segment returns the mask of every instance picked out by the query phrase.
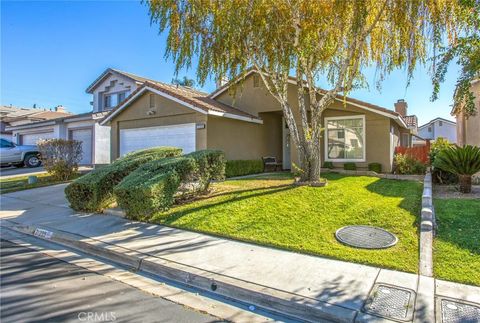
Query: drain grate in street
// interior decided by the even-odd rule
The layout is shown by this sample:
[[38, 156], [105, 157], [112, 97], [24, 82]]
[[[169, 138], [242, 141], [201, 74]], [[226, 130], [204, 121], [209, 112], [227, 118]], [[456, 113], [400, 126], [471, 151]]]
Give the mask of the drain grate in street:
[[346, 226], [341, 228], [336, 231], [335, 235], [338, 240], [343, 243], [357, 248], [374, 249], [388, 248], [396, 244], [398, 240], [396, 236], [389, 232], [381, 228], [371, 226], [359, 225], [353, 225], [351, 226]]
[[415, 296], [415, 292], [411, 290], [401, 288], [384, 284], [375, 284], [373, 289], [363, 308], [363, 312], [386, 318], [404, 321], [409, 321], [413, 319], [413, 315]]
[[437, 310], [441, 311], [439, 321], [437, 317], [437, 321], [444, 323], [480, 323], [480, 305], [478, 304], [469, 303], [447, 298], [441, 298], [437, 300]]

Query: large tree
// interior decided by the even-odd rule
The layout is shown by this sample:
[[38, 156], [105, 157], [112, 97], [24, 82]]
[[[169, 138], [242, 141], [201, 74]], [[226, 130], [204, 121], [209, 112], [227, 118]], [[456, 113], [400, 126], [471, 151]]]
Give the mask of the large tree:
[[[193, 59], [198, 59], [197, 76], [199, 83], [203, 84], [210, 75], [218, 79], [239, 77], [252, 66], [259, 71], [265, 86], [281, 106], [295, 145], [299, 152], [302, 181], [318, 181], [320, 177], [320, 140], [322, 133], [322, 114], [334, 101], [338, 95], [345, 95], [354, 88], [368, 85], [362, 71], [367, 67], [376, 66], [380, 80], [395, 68], [404, 68], [410, 77], [418, 63], [424, 63], [432, 48], [438, 47], [444, 40], [454, 37], [456, 29], [456, 3], [451, 0], [362, 0], [356, 1], [334, 0], [152, 0], [147, 3], [152, 22], [158, 23], [161, 32], [168, 32], [166, 56], [174, 59], [177, 70], [191, 66]], [[297, 98], [287, 98], [287, 90], [290, 72], [294, 75], [298, 86]], [[330, 87], [324, 91], [315, 86], [320, 77], [327, 77]], [[291, 104], [292, 100], [298, 100], [298, 111]]]

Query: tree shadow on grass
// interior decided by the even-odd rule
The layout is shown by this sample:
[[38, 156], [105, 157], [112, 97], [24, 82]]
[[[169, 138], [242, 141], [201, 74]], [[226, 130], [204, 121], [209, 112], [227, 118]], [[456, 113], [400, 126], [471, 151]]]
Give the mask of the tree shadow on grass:
[[[250, 189], [243, 189], [220, 193], [209, 196], [203, 199], [204, 200], [212, 199], [217, 197], [226, 196], [230, 196], [232, 197], [224, 200], [195, 207], [184, 210], [180, 210], [174, 213], [167, 216], [161, 218], [163, 224], [172, 224], [180, 218], [193, 213], [227, 204], [232, 202], [236, 202], [258, 197], [265, 196], [273, 194], [290, 190], [297, 188], [291, 184], [284, 184], [280, 185], [271, 187], [265, 187]], [[201, 201], [201, 199], [195, 201]]]

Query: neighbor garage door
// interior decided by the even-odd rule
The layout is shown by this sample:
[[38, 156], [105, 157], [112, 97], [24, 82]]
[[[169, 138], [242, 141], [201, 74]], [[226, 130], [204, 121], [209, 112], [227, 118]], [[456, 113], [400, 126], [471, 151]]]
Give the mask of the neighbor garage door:
[[20, 138], [20, 143], [23, 145], [36, 145], [37, 142], [42, 139], [50, 139], [54, 138], [54, 133], [52, 132], [44, 132], [42, 133], [36, 133], [22, 134]]
[[70, 135], [73, 140], [81, 141], [82, 143], [82, 150], [83, 154], [82, 159], [79, 164], [86, 165], [92, 164], [92, 130], [93, 129], [89, 128], [87, 129], [83, 129], [69, 130], [71, 131]]
[[184, 153], [195, 151], [195, 123], [190, 123], [188, 124], [184, 124], [168, 126], [150, 127], [145, 128], [123, 129], [120, 130], [120, 140], [119, 144], [120, 150], [120, 156], [136, 150], [158, 146], [170, 146], [182, 148]]

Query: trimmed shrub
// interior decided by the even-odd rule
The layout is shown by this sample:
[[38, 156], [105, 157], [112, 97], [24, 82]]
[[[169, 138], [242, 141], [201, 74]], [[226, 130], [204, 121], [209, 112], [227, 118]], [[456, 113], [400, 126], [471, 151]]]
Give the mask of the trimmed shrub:
[[368, 164], [368, 169], [369, 171], [373, 171], [377, 173], [381, 173], [382, 171], [382, 165], [379, 163], [372, 163]]
[[193, 158], [195, 160], [196, 168], [192, 179], [199, 182], [199, 192], [202, 193], [207, 191], [209, 187], [211, 180], [220, 180], [225, 178], [225, 157], [223, 152], [219, 150], [202, 150], [187, 154], [185, 157]]
[[344, 170], [351, 170], [353, 171], [357, 169], [356, 166], [356, 164], [351, 162], [347, 162], [349, 163], [344, 163]]
[[395, 173], [398, 174], [410, 175], [415, 174], [421, 175], [425, 174], [426, 170], [426, 165], [416, 159], [404, 154], [396, 154], [394, 158], [394, 165]]
[[226, 168], [225, 173], [227, 178], [231, 177], [262, 173], [264, 170], [263, 160], [228, 160], [226, 163]]
[[82, 144], [80, 141], [59, 139], [50, 139], [46, 140], [40, 140], [37, 145], [40, 154], [40, 158], [45, 168], [49, 174], [51, 174], [54, 179], [60, 181], [65, 181], [74, 177], [78, 172], [78, 164], [82, 158]]
[[167, 157], [172, 157], [180, 155], [182, 150], [174, 147], [154, 147], [156, 148], [147, 149], [129, 154], [122, 158], [118, 159], [111, 164], [95, 170], [81, 177], [66, 187], [65, 192], [68, 199], [73, 209], [77, 210], [93, 212], [94, 211], [100, 211], [107, 207], [114, 202], [113, 195], [113, 188], [125, 177], [140, 166], [150, 161]]
[[327, 161], [325, 161], [323, 165], [323, 168], [333, 169], [334, 167], [333, 162]]
[[169, 208], [174, 202], [174, 196], [182, 182], [190, 181], [196, 169], [195, 159], [183, 156], [181, 157], [166, 158], [161, 160], [155, 160], [141, 166], [124, 178], [114, 189], [114, 194], [119, 206], [126, 211], [128, 217], [134, 219], [140, 219], [156, 211], [165, 210]]

